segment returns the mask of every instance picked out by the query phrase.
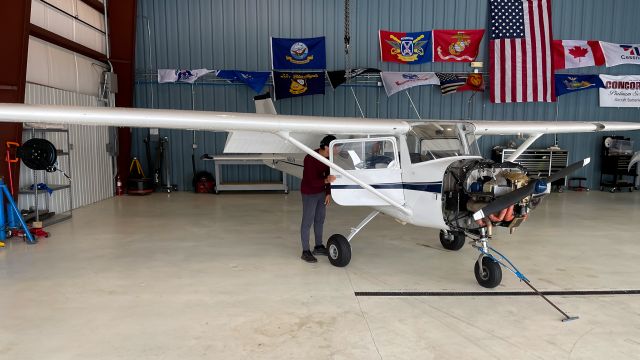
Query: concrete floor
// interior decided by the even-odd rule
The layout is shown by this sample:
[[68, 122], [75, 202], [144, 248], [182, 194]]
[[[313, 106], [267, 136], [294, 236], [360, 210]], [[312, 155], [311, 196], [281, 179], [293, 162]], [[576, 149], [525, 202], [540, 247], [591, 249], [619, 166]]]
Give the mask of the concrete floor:
[[[74, 220], [49, 227], [52, 236], [33, 246], [14, 239], [0, 253], [0, 359], [508, 359], [640, 359], [640, 295], [590, 296], [551, 296], [552, 301], [579, 320], [563, 324], [561, 315], [539, 298], [531, 296], [411, 297], [355, 297], [354, 291], [485, 291], [476, 282], [472, 270], [478, 252], [467, 245], [457, 253], [441, 249], [435, 230], [400, 225], [388, 217], [377, 217], [353, 242], [353, 260], [347, 268], [334, 268], [325, 257], [315, 264], [301, 262], [298, 235], [301, 203], [299, 194], [239, 194], [203, 195], [175, 193], [136, 197], [119, 197], [74, 211]], [[596, 191], [589, 193], [551, 194], [514, 236], [500, 230], [491, 244], [511, 258], [540, 290], [640, 289], [640, 221], [640, 192], [611, 194]], [[368, 209], [331, 206], [327, 221], [325, 238], [335, 232], [345, 233], [368, 213]], [[525, 291], [529, 289], [506, 271], [501, 285], [493, 291]]]

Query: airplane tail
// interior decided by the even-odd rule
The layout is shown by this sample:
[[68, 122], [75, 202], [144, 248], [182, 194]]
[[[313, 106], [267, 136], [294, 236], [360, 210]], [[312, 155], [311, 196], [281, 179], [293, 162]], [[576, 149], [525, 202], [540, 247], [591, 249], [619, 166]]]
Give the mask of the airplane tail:
[[[225, 146], [224, 153], [246, 154], [271, 154], [275, 156], [271, 159], [264, 159], [264, 163], [271, 167], [293, 176], [301, 178], [302, 174], [304, 154], [300, 150], [277, 135], [271, 133], [248, 131], [234, 131], [229, 133]], [[269, 92], [254, 97], [256, 113], [263, 114], [278, 115]], [[318, 135], [308, 134], [291, 134], [297, 139], [309, 146], [317, 145], [318, 141]], [[281, 160], [283, 155], [286, 157], [287, 161]]]
[[277, 115], [277, 112], [273, 103], [270, 92], [266, 92], [265, 94], [254, 96], [254, 101], [256, 109], [256, 114], [266, 114]]

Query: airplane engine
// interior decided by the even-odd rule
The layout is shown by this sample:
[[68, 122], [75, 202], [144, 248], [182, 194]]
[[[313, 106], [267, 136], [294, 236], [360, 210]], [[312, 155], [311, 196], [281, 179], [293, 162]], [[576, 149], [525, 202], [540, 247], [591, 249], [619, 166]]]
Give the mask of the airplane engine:
[[474, 220], [473, 214], [482, 209], [494, 200], [528, 184], [530, 180], [524, 167], [518, 164], [509, 162], [499, 163], [483, 159], [467, 159], [452, 163], [446, 170], [443, 181], [443, 211], [445, 223], [453, 230], [460, 230], [473, 231], [482, 227], [503, 226], [508, 227], [512, 230], [525, 220], [530, 209], [534, 207], [540, 201], [540, 196], [528, 196], [494, 214], [489, 214], [484, 219]]

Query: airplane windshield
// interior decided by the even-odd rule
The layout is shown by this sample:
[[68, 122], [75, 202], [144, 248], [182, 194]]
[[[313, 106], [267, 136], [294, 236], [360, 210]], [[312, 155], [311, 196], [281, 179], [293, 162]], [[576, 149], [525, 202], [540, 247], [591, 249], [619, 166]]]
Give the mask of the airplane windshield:
[[414, 123], [411, 130], [407, 135], [407, 145], [408, 143], [412, 163], [422, 162], [441, 158], [457, 156], [481, 156], [474, 132], [475, 128], [472, 124], [461, 122], [444, 122], [440, 123], [432, 122], [423, 122], [421, 123]]

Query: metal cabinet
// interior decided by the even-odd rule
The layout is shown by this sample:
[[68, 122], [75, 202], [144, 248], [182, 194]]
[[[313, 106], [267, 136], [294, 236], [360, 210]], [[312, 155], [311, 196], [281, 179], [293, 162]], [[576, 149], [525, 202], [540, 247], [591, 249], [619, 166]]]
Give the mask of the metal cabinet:
[[[39, 220], [46, 226], [71, 218], [73, 206], [71, 180], [59, 172], [49, 173], [45, 171], [39, 171], [28, 169], [27, 176], [23, 176], [18, 194], [27, 198], [28, 208], [35, 211], [33, 220]], [[55, 145], [57, 152], [58, 166], [71, 178], [71, 158], [70, 153], [71, 147], [68, 129], [56, 128], [34, 128], [24, 127], [23, 141], [35, 137], [47, 139]], [[38, 189], [38, 183], [44, 183], [53, 192], [49, 194], [45, 189]], [[24, 207], [25, 202], [19, 201]]]

